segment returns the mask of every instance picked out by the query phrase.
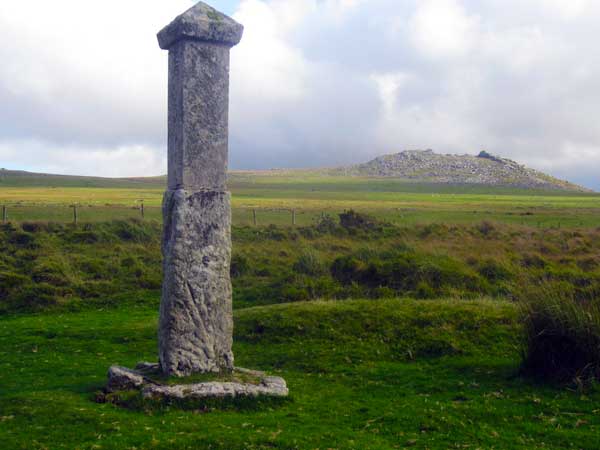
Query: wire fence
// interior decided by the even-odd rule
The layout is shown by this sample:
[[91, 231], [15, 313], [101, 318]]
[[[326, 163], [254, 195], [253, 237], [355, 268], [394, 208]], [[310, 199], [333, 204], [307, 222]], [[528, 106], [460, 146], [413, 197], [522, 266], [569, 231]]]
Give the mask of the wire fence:
[[[141, 204], [130, 207], [126, 206], [112, 205], [103, 206], [97, 205], [42, 205], [20, 204], [5, 204], [1, 206], [1, 217], [2, 223], [44, 222], [69, 223], [73, 224], [119, 220], [137, 219], [162, 221], [162, 208], [158, 206], [149, 206]], [[312, 224], [327, 213], [311, 210], [301, 210], [286, 208], [244, 208], [232, 208], [232, 221], [234, 225], [245, 226], [265, 226], [269, 225], [288, 226], [303, 226]]]
[[[583, 215], [567, 211], [550, 213], [546, 211], [524, 214], [512, 211], [466, 210], [442, 210], [407, 208], [380, 208], [361, 211], [388, 222], [398, 225], [409, 225], [439, 223], [448, 225], [476, 223], [487, 220], [539, 228], [571, 228], [592, 227], [597, 228], [600, 224], [600, 211]], [[132, 206], [117, 205], [43, 204], [11, 203], [0, 204], [1, 223], [44, 222], [67, 223], [73, 224], [135, 219], [162, 221], [162, 210], [160, 206], [146, 204], [139, 202]], [[292, 208], [272, 208], [243, 206], [232, 208], [232, 223], [236, 226], [307, 226], [315, 224], [326, 215], [337, 216], [342, 210], [331, 209], [323, 210]]]

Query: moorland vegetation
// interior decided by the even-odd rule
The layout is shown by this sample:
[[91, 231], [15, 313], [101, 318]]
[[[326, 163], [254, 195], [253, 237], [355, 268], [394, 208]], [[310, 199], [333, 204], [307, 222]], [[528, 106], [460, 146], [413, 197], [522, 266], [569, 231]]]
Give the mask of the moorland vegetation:
[[[2, 190], [2, 196], [25, 199], [21, 210], [11, 210], [13, 221], [0, 227], [0, 448], [213, 448], [217, 449], [276, 448], [595, 448], [600, 427], [598, 378], [600, 356], [600, 230], [597, 225], [598, 197], [497, 191], [487, 194], [402, 185], [381, 181], [282, 180], [273, 177], [240, 179], [234, 187], [232, 279], [234, 298], [236, 364], [274, 372], [289, 381], [291, 399], [279, 404], [198, 405], [182, 409], [167, 405], [115, 405], [100, 394], [110, 364], [134, 365], [140, 360], [156, 360], [156, 333], [161, 279], [160, 224], [157, 220], [160, 188], [30, 188], [19, 186]], [[92, 205], [76, 227], [48, 212], [71, 205], [74, 195]], [[113, 212], [151, 194], [146, 219], [111, 220]], [[290, 224], [289, 209], [281, 218], [267, 208], [297, 206], [297, 227]], [[245, 207], [261, 208], [257, 227], [241, 217]]]
[[[383, 222], [363, 214], [348, 211], [336, 217], [324, 215], [311, 226], [292, 227], [233, 227], [234, 248], [231, 266], [235, 308], [321, 299], [380, 298], [408, 297], [422, 299], [449, 297], [468, 299], [483, 297], [515, 299], [524, 284], [532, 286], [543, 284], [580, 300], [596, 298], [600, 295], [600, 229], [540, 229], [486, 222], [464, 225], [433, 224], [402, 227]], [[152, 221], [130, 220], [79, 225], [27, 222], [1, 226], [0, 243], [5, 250], [0, 255], [0, 312], [70, 309], [134, 301], [158, 294], [161, 282], [160, 224]]]

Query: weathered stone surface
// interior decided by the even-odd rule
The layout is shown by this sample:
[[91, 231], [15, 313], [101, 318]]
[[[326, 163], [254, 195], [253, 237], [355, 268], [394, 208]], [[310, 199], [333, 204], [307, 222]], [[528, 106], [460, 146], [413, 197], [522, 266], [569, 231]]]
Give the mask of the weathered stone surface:
[[279, 377], [266, 377], [261, 380], [260, 384], [251, 384], [231, 382], [208, 382], [185, 385], [146, 385], [142, 391], [143, 398], [162, 398], [170, 400], [218, 398], [253, 397], [264, 396], [279, 397], [283, 397], [287, 396], [289, 392], [285, 380]]
[[195, 190], [210, 189], [221, 190], [225, 189], [228, 154], [229, 48], [204, 42], [181, 40], [169, 50], [169, 69], [168, 188], [172, 190], [179, 189]]
[[163, 248], [163, 260], [164, 276], [159, 325], [159, 356], [161, 369], [166, 375], [187, 376], [193, 373], [219, 372], [233, 369], [232, 337], [233, 329], [230, 271], [230, 253], [231, 249], [230, 230], [230, 195], [226, 192], [209, 191], [191, 192], [180, 189], [165, 192], [163, 207], [164, 223]]
[[182, 400], [182, 399], [197, 400], [212, 398], [259, 397], [259, 396], [284, 397], [290, 394], [285, 381], [282, 377], [268, 376], [263, 372], [240, 368], [233, 369], [236, 373], [253, 376], [257, 380], [252, 382], [230, 381], [213, 381], [198, 383], [171, 385], [159, 383], [151, 378], [159, 372], [159, 364], [143, 362], [137, 365], [135, 370], [113, 365], [109, 370], [109, 380], [106, 392], [116, 392], [126, 390], [140, 390], [144, 398], [151, 399]]
[[159, 32], [158, 36], [159, 46], [163, 49], [170, 49], [172, 45], [182, 39], [206, 41], [212, 42], [228, 46], [234, 46], [240, 42], [243, 32], [243, 26], [238, 23], [229, 17], [216, 10], [203, 2], [199, 2], [182, 14], [177, 17], [168, 25]]
[[155, 373], [159, 371], [160, 369], [160, 364], [158, 363], [144, 362], [139, 362], [135, 367], [135, 371], [139, 372], [143, 374], [148, 373]]
[[144, 377], [139, 373], [121, 366], [113, 366], [109, 368], [108, 377], [107, 392], [113, 392], [126, 390], [139, 389], [145, 384]]

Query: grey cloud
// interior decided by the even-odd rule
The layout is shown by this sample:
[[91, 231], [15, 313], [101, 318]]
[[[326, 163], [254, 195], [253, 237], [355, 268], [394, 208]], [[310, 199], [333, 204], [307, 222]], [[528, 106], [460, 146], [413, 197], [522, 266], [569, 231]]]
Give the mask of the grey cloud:
[[[484, 148], [598, 189], [600, 183], [593, 173], [600, 168], [600, 127], [595, 118], [600, 98], [600, 60], [593, 48], [598, 37], [597, 24], [590, 16], [600, 18], [598, 7], [590, 4], [582, 16], [561, 16], [565, 11], [550, 8], [540, 0], [535, 6], [516, 1], [446, 2], [460, 6], [475, 25], [473, 47], [464, 55], [432, 58], [413, 45], [411, 19], [421, 1], [368, 1], [351, 12], [342, 26], [333, 26], [324, 16], [307, 18], [305, 25], [290, 37], [290, 42], [302, 49], [309, 62], [334, 61], [339, 70], [338, 79], [350, 76], [364, 79], [374, 72], [402, 73], [411, 77], [395, 94], [396, 121], [378, 143], [363, 139], [377, 123], [371, 110], [354, 116], [360, 126], [351, 132], [356, 136], [352, 153], [339, 148], [340, 157], [328, 159], [355, 163], [358, 157], [394, 151], [410, 146], [431, 147], [444, 152], [474, 152]], [[574, 141], [594, 150], [583, 155], [564, 149]], [[322, 107], [341, 102], [341, 97], [333, 94], [321, 103]], [[326, 133], [336, 133], [336, 128], [315, 130], [323, 133], [316, 141], [324, 143], [328, 140]], [[572, 153], [569, 168], [564, 167], [564, 152]], [[370, 101], [364, 98], [353, 105], [358, 110]], [[301, 109], [288, 112], [294, 117], [302, 117]], [[318, 113], [319, 104], [309, 104]], [[377, 95], [367, 91], [364, 97]]]
[[[413, 147], [432, 148], [439, 152], [474, 153], [482, 148], [600, 190], [600, 124], [597, 120], [600, 97], [600, 56], [595, 48], [599, 37], [600, 6], [590, 1], [563, 3], [556, 0], [367, 0], [343, 11], [341, 2], [309, 0], [242, 1], [238, 10], [246, 24], [246, 37], [232, 54], [231, 127], [231, 168], [305, 167], [354, 163], [382, 154]], [[38, 140], [39, 158], [48, 168], [58, 160], [53, 155], [61, 145], [84, 152], [97, 147], [114, 156], [98, 159], [98, 171], [111, 174], [119, 160], [117, 148], [141, 145], [152, 162], [143, 169], [163, 172], [166, 131], [166, 62], [147, 27], [141, 30], [132, 22], [130, 33], [142, 34], [116, 62], [123, 66], [143, 41], [145, 49], [130, 62], [141, 66], [141, 72], [129, 74], [126, 66], [100, 68], [106, 75], [67, 65], [50, 53], [30, 53], [31, 48], [4, 26], [0, 31], [2, 41], [16, 44], [17, 49], [0, 44], [0, 60], [15, 60], [21, 51], [28, 58], [47, 58], [48, 75], [53, 83], [50, 95], [11, 89], [9, 72], [0, 67], [0, 141]], [[445, 17], [429, 29], [418, 29], [428, 17], [415, 22], [416, 12], [443, 6]], [[273, 6], [295, 3], [298, 11], [295, 24], [285, 25]], [[376, 81], [378, 76], [397, 77], [398, 85], [383, 98]], [[64, 170], [80, 169], [74, 164]]]

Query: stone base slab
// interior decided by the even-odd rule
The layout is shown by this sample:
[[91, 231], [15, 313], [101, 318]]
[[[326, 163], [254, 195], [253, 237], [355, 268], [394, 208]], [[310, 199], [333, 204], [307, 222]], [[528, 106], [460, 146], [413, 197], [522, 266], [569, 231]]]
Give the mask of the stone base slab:
[[229, 399], [243, 397], [258, 397], [262, 396], [275, 397], [286, 397], [289, 393], [285, 380], [280, 377], [268, 376], [263, 372], [240, 368], [234, 368], [236, 372], [254, 377], [258, 380], [257, 384], [223, 381], [213, 381], [197, 383], [169, 385], [158, 382], [149, 378], [146, 374], [159, 368], [158, 364], [148, 363], [139, 363], [134, 370], [119, 366], [111, 366], [108, 372], [108, 383], [106, 389], [109, 393], [128, 390], [140, 390], [144, 399], [153, 399], [174, 400]]

